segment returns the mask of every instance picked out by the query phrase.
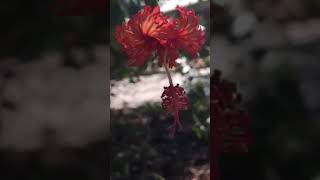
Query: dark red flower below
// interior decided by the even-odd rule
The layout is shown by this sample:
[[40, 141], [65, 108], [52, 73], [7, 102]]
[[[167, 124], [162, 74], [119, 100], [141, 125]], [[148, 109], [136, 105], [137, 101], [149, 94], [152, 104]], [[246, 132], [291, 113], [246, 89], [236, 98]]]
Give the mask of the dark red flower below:
[[222, 152], [248, 152], [248, 146], [251, 142], [251, 118], [247, 112], [241, 107], [242, 99], [241, 95], [237, 91], [236, 85], [233, 83], [228, 81], [221, 78], [221, 71], [215, 70], [210, 80], [211, 97], [210, 104], [210, 111], [212, 119], [210, 124], [211, 134], [211, 155], [213, 170], [212, 176], [215, 180], [219, 178], [219, 167], [218, 169], [219, 154]]
[[172, 128], [172, 132], [174, 133], [178, 124], [179, 128], [182, 128], [182, 125], [179, 118], [179, 111], [183, 110], [187, 110], [189, 105], [189, 100], [183, 88], [178, 85], [180, 84], [178, 84], [175, 86], [171, 85], [167, 87], [164, 87], [164, 91], [161, 97], [162, 99], [162, 106], [165, 111], [166, 109], [166, 111], [174, 114], [174, 123]]

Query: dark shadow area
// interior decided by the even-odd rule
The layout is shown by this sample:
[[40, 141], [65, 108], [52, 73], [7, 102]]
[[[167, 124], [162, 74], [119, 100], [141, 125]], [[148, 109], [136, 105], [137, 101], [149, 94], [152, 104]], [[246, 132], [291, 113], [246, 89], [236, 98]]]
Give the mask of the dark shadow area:
[[1, 11], [2, 26], [0, 36], [0, 154], [0, 180], [41, 179], [104, 179], [109, 178], [108, 166], [109, 158], [109, 119], [106, 114], [108, 96], [106, 92], [108, 85], [107, 59], [109, 46], [107, 42], [108, 32], [107, 20], [105, 16], [56, 16], [51, 10], [53, 1], [26, 1], [15, 0], [2, 2]]
[[243, 94], [244, 105], [252, 117], [252, 133], [253, 141], [249, 148], [248, 153], [224, 153], [220, 155], [220, 162], [221, 180], [247, 179], [272, 180], [314, 180], [319, 178], [320, 169], [319, 146], [316, 140], [320, 138], [318, 121], [320, 102], [319, 93], [320, 88], [319, 73], [320, 68], [319, 64], [320, 30], [319, 2], [311, 0], [307, 1], [296, 0], [292, 1], [244, 0], [236, 3], [230, 2], [223, 3], [213, 0], [213, 11], [217, 10], [217, 14], [213, 14], [212, 31], [214, 35], [211, 44], [212, 51], [215, 56], [212, 67], [221, 70], [225, 78], [236, 83], [239, 91]]

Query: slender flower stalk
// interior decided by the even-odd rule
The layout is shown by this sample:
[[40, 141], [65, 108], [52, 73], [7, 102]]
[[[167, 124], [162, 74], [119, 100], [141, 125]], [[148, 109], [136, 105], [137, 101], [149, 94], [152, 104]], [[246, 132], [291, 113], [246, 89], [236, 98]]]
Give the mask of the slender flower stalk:
[[166, 111], [171, 112], [174, 114], [174, 124], [173, 124], [171, 133], [173, 137], [176, 130], [176, 129], [177, 124], [180, 130], [182, 127], [182, 123], [180, 122], [179, 113], [180, 110], [185, 110], [187, 109], [189, 105], [189, 101], [182, 87], [181, 86], [180, 88], [178, 83], [177, 86], [173, 86], [173, 83], [172, 78], [170, 74], [169, 67], [169, 62], [167, 61], [164, 65], [165, 70], [168, 77], [169, 83], [169, 87], [165, 87], [165, 91], [163, 93], [161, 97], [163, 100], [162, 106]]
[[170, 74], [169, 67], [168, 68], [169, 64], [167, 62], [164, 67], [165, 67], [165, 70], [168, 77], [169, 83], [172, 87], [173, 83], [172, 78]]

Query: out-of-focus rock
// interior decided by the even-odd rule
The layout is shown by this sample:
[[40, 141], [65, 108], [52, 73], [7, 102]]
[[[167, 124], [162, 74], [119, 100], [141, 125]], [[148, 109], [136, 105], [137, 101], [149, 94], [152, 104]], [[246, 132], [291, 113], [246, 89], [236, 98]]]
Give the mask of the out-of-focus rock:
[[233, 71], [233, 69], [238, 59], [242, 57], [247, 55], [250, 48], [250, 45], [246, 42], [241, 43], [241, 45], [237, 45], [233, 44], [226, 39], [228, 38], [221, 36], [215, 36], [211, 41], [211, 61], [210, 65], [211, 71], [214, 69], [218, 69], [225, 73], [224, 74], [224, 75], [229, 76]]
[[[141, 76], [139, 81], [135, 83], [130, 83], [128, 78], [121, 81], [113, 81], [111, 82], [113, 85], [111, 89], [111, 94], [114, 94], [111, 97], [111, 106], [110, 104], [111, 109], [122, 109], [123, 107], [130, 108], [136, 108], [145, 104], [146, 103], [161, 103], [161, 95], [163, 91], [163, 87], [169, 84], [167, 76], [164, 72], [160, 74], [155, 74], [147, 76]], [[181, 74], [172, 74], [173, 82], [182, 85], [184, 79]]]
[[29, 149], [41, 147], [41, 133], [43, 129], [48, 127], [54, 129], [57, 133], [59, 144], [64, 145], [80, 146], [101, 138], [105, 138], [109, 123], [106, 114], [107, 94], [106, 89], [109, 88], [106, 81], [107, 75], [104, 62], [106, 62], [106, 47], [97, 49], [96, 48], [95, 52], [99, 58], [95, 64], [91, 64], [78, 70], [66, 67], [62, 65], [62, 61], [59, 54], [54, 54], [43, 56], [41, 61], [31, 61], [24, 64], [20, 64], [15, 68], [16, 76], [8, 81], [4, 90], [4, 98], [14, 104], [15, 109], [2, 109], [2, 128], [0, 142], [3, 147], [22, 149]]
[[287, 42], [282, 26], [276, 23], [265, 21], [266, 22], [259, 23], [256, 25], [252, 38], [252, 42], [254, 46], [266, 48], [274, 48], [284, 46], [288, 43]]
[[301, 0], [280, 0], [276, 1], [270, 0], [260, 0], [258, 1], [253, 1], [253, 7], [255, 11], [256, 14], [260, 17], [270, 18], [278, 20], [289, 20], [293, 18], [298, 18], [307, 16], [306, 15], [306, 10], [305, 3]]
[[249, 12], [243, 12], [236, 16], [232, 25], [232, 34], [236, 37], [242, 37], [246, 35], [247, 35], [252, 32], [257, 22], [257, 18], [256, 17], [253, 13]]
[[319, 41], [320, 39], [320, 19], [313, 19], [308, 21], [289, 23], [290, 24], [286, 25], [285, 32], [287, 37], [290, 42], [291, 43], [295, 45], [301, 45], [314, 43]]

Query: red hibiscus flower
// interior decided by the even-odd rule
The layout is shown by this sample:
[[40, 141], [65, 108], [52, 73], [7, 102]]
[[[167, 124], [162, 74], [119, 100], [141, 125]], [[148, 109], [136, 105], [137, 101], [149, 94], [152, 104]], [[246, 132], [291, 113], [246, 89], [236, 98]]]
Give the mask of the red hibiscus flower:
[[[176, 8], [179, 12], [180, 16], [178, 19], [174, 19], [168, 23], [164, 30], [163, 34], [166, 36], [162, 36], [162, 46], [160, 50], [160, 64], [164, 64], [165, 60], [169, 63], [170, 68], [176, 65], [175, 62], [179, 55], [179, 51], [185, 51], [194, 58], [201, 49], [205, 42], [205, 34], [199, 23], [199, 17], [194, 14], [196, 13], [192, 10], [188, 10], [183, 7], [178, 6]], [[163, 54], [167, 54], [166, 60], [163, 56]]]
[[157, 38], [159, 39], [161, 32], [162, 34], [163, 28], [167, 22], [167, 18], [160, 12], [160, 8], [158, 6], [152, 9], [150, 6], [146, 6], [143, 10], [132, 16], [128, 22], [116, 27], [115, 38], [120, 44], [125, 53], [129, 56], [129, 61], [128, 66], [139, 66], [143, 65], [146, 59], [151, 56], [154, 51], [156, 51], [159, 45]]
[[163, 101], [162, 106], [164, 110], [174, 114], [174, 119], [173, 132], [175, 132], [176, 126], [182, 127], [179, 117], [179, 110], [187, 110], [189, 103], [188, 98], [186, 97], [184, 89], [178, 85], [174, 86], [170, 75], [169, 68], [176, 66], [176, 60], [179, 56], [181, 51], [185, 51], [193, 57], [200, 51], [205, 41], [205, 34], [199, 23], [199, 19], [193, 10], [188, 10], [182, 7], [177, 6], [180, 16], [178, 19], [171, 19], [160, 12], [160, 8], [157, 6], [152, 9], [150, 6], [145, 6], [145, 8], [130, 18], [128, 22], [116, 27], [115, 38], [120, 44], [125, 53], [129, 56], [129, 66], [140, 66], [144, 64], [147, 59], [152, 56], [153, 59], [159, 56], [159, 65], [164, 65], [169, 80], [170, 86], [164, 88], [164, 91], [161, 97]]
[[205, 42], [205, 34], [201, 27], [199, 23], [199, 17], [194, 14], [196, 13], [192, 10], [186, 10], [185, 8], [181, 7], [176, 7], [180, 14], [180, 18], [177, 22], [178, 26], [178, 35], [177, 42], [180, 47], [181, 48], [188, 52], [191, 56], [195, 57], [197, 53], [201, 50], [202, 47]]
[[179, 56], [179, 50], [185, 51], [193, 57], [195, 57], [202, 47], [205, 41], [205, 35], [199, 23], [199, 19], [193, 10], [188, 10], [182, 7], [176, 7], [180, 14], [180, 18], [171, 20], [160, 11], [159, 5], [152, 9], [150, 6], [145, 6], [144, 10], [139, 12], [130, 18], [128, 22], [116, 27], [116, 31], [115, 35], [116, 39], [121, 45], [126, 54], [129, 56], [129, 66], [139, 66], [143, 65], [146, 59], [151, 56], [154, 51], [159, 58], [159, 64], [168, 63], [170, 68], [175, 66], [175, 61]]

